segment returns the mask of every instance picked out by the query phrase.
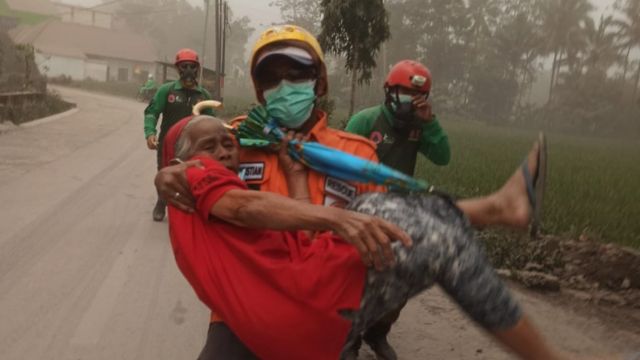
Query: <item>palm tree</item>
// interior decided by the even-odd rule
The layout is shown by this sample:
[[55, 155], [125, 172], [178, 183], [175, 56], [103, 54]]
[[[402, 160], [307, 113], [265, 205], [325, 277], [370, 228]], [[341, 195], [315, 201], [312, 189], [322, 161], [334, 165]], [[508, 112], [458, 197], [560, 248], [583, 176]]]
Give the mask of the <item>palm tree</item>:
[[624, 18], [620, 21], [615, 21], [620, 30], [620, 37], [623, 39], [622, 46], [626, 51], [623, 68], [623, 80], [626, 80], [629, 64], [629, 59], [631, 51], [634, 47], [640, 47], [640, 0], [625, 0], [622, 4], [622, 0], [618, 0], [616, 6], [621, 12]]
[[633, 94], [632, 101], [636, 101], [636, 96], [638, 92], [638, 90], [640, 86], [640, 60], [638, 60], [637, 63], [637, 69], [635, 79], [635, 85]]
[[515, 105], [519, 105], [524, 95], [524, 90], [530, 87], [535, 75], [535, 60], [539, 55], [543, 39], [540, 34], [538, 24], [535, 23], [535, 17], [526, 12], [514, 13], [512, 18], [505, 21], [504, 23], [495, 33], [492, 41], [498, 53], [504, 60], [507, 65], [508, 77], [517, 80], [519, 87], [518, 98]]
[[601, 16], [599, 24], [596, 28], [594, 20], [590, 18], [586, 20], [584, 30], [584, 39], [586, 42], [586, 51], [584, 55], [584, 66], [587, 72], [594, 74], [606, 75], [607, 70], [613, 65], [620, 60], [619, 50], [619, 46], [616, 42], [618, 35], [613, 29], [614, 24], [614, 20], [612, 16]]
[[[548, 54], [553, 54], [553, 58], [550, 87], [549, 92], [549, 101], [552, 101], [553, 90], [555, 86], [562, 63], [569, 65], [571, 67], [574, 62], [577, 47], [575, 42], [581, 32], [581, 28], [586, 20], [589, 16], [589, 12], [593, 9], [593, 5], [587, 0], [548, 0], [542, 3], [543, 28], [545, 29], [545, 36], [548, 40], [546, 48]], [[563, 61], [563, 54], [567, 57]]]

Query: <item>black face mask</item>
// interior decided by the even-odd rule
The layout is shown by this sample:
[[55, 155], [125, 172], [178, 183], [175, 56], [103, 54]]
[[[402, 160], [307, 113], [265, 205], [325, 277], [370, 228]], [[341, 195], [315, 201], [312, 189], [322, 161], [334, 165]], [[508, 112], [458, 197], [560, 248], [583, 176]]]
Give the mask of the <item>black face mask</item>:
[[401, 102], [399, 96], [398, 90], [393, 91], [387, 88], [386, 95], [386, 102], [389, 109], [394, 116], [393, 122], [392, 124], [395, 129], [400, 130], [412, 130], [420, 127], [421, 123], [419, 119], [415, 115], [415, 108], [412, 102]]
[[198, 76], [198, 72], [199, 68], [197, 65], [193, 64], [180, 64], [178, 67], [179, 77], [180, 75], [180, 80], [188, 84], [191, 83], [196, 83], [196, 80]]

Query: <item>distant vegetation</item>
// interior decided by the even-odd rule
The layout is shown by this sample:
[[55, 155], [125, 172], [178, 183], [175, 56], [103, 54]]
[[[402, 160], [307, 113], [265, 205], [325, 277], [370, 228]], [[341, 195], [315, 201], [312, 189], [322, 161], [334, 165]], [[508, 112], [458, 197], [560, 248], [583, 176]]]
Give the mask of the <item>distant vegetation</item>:
[[[578, 237], [582, 233], [601, 240], [640, 248], [640, 187], [638, 183], [640, 176], [640, 141], [619, 141], [608, 139], [585, 138], [548, 133], [549, 151], [549, 173], [543, 227], [544, 233], [565, 234]], [[495, 190], [510, 176], [523, 159], [536, 137], [536, 132], [484, 125], [479, 123], [452, 121], [443, 120], [443, 125], [448, 132], [453, 154], [451, 163], [445, 167], [437, 167], [429, 163], [422, 157], [418, 164], [417, 177], [426, 179], [434, 185], [460, 197], [480, 196]]]
[[[413, 59], [425, 63], [432, 71], [434, 84], [432, 98], [436, 111], [489, 124], [543, 128], [568, 133], [595, 135], [640, 137], [640, 0], [617, 0], [613, 11], [595, 19], [595, 5], [589, 0], [388, 0], [384, 2], [388, 14], [380, 14], [377, 6], [364, 6], [356, 0], [325, 1], [321, 0], [279, 0], [271, 3], [280, 8], [283, 20], [309, 27], [317, 34], [336, 32], [329, 21], [321, 22], [324, 5], [338, 3], [347, 10], [330, 16], [343, 16], [348, 13], [359, 21], [341, 21], [347, 28], [324, 42], [328, 50], [341, 45], [337, 39], [352, 39], [351, 28], [357, 29], [361, 21], [376, 14], [378, 21], [388, 21], [391, 36], [374, 59], [377, 68], [372, 69], [369, 85], [358, 89], [355, 102], [357, 109], [382, 101], [382, 88], [388, 67], [401, 59]], [[352, 77], [338, 70], [331, 84], [332, 94], [338, 108], [347, 108]], [[339, 52], [341, 56], [330, 58], [331, 68], [349, 70], [352, 59], [349, 52]]]
[[20, 24], [28, 24], [26, 25], [38, 23], [49, 18], [45, 15], [31, 13], [27, 12], [17, 11], [10, 9], [5, 0], [0, 0], [0, 16], [5, 16], [10, 17], [17, 18]]
[[39, 72], [34, 60], [34, 50], [31, 46], [16, 45], [12, 42], [6, 33], [0, 33], [0, 93], [45, 93], [39, 101], [27, 100], [23, 97], [12, 97], [15, 101], [10, 105], [0, 105], [0, 122], [9, 121], [17, 124], [65, 111], [74, 106], [62, 100], [57, 94], [46, 93], [46, 79]]

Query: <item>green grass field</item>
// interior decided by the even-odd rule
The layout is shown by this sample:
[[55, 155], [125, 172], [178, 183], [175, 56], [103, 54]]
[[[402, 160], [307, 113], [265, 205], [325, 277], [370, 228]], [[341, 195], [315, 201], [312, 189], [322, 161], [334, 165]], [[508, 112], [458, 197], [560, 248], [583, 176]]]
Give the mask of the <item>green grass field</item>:
[[[640, 141], [633, 142], [609, 139], [590, 139], [551, 134], [547, 134], [549, 157], [549, 171], [543, 225], [544, 232], [574, 236], [584, 233], [600, 240], [640, 248]], [[445, 167], [434, 166], [421, 157], [417, 171], [417, 176], [425, 179], [436, 186], [458, 196], [467, 197], [485, 194], [498, 188], [523, 160], [529, 148], [538, 135], [533, 132], [493, 127], [467, 122], [448, 122], [444, 119], [443, 124], [449, 135], [453, 155], [451, 163]]]
[[[549, 157], [547, 187], [544, 207], [543, 232], [557, 235], [578, 236], [583, 234], [604, 242], [611, 242], [640, 249], [640, 138], [634, 141], [613, 139], [588, 138], [547, 133]], [[525, 130], [503, 127], [494, 127], [471, 121], [452, 121], [445, 118], [441, 122], [448, 134], [452, 150], [452, 162], [446, 167], [435, 166], [420, 155], [416, 176], [424, 179], [439, 188], [459, 197], [469, 197], [487, 194], [499, 188], [523, 160], [539, 133]], [[330, 125], [340, 128], [341, 120], [348, 117], [345, 109], [335, 109]]]

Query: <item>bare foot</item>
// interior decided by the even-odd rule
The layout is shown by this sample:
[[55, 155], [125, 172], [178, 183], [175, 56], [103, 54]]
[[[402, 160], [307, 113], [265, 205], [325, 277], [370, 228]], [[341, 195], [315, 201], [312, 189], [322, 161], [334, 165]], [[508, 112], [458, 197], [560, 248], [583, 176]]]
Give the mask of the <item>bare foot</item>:
[[[527, 191], [527, 187], [521, 166], [514, 173], [500, 189], [493, 196], [501, 212], [501, 224], [517, 228], [526, 229], [530, 222], [533, 212]], [[540, 149], [540, 143], [536, 141], [530, 151], [527, 158], [527, 165], [530, 175], [535, 178], [538, 165], [538, 161]]]

